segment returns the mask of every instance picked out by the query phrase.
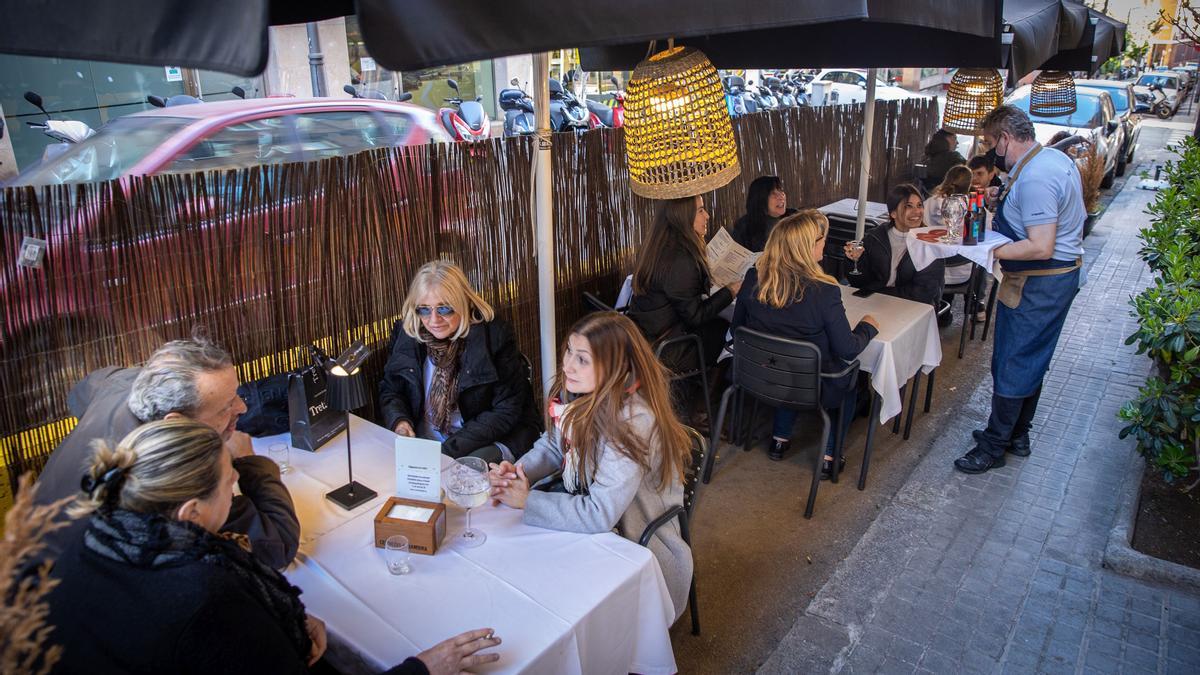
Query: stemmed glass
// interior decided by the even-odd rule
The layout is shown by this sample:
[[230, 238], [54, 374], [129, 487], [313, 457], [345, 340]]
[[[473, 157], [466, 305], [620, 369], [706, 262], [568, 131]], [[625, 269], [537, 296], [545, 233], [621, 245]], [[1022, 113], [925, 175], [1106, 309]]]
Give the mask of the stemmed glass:
[[961, 239], [962, 222], [967, 210], [967, 199], [965, 195], [957, 194], [945, 197], [941, 206], [941, 213], [942, 221], [949, 233], [947, 236], [952, 240]]
[[[861, 253], [864, 248], [862, 239], [848, 241], [851, 251], [857, 253]], [[860, 256], [853, 258], [853, 266], [849, 274], [852, 275], [860, 275], [861, 273], [858, 266]]]
[[483, 459], [476, 457], [465, 457], [457, 459], [450, 471], [445, 486], [448, 495], [453, 502], [467, 510], [467, 528], [459, 536], [459, 543], [466, 547], [475, 547], [484, 543], [487, 537], [486, 533], [471, 528], [471, 509], [485, 504], [490, 494], [491, 486], [488, 476], [488, 465]]

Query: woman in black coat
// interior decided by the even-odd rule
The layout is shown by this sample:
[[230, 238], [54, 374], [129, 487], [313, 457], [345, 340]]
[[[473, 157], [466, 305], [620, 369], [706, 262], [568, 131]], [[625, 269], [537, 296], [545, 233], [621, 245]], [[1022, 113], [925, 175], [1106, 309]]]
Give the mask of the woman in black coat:
[[[636, 261], [633, 276], [633, 292], [627, 313], [651, 343], [685, 332], [699, 335], [703, 344], [705, 364], [712, 365], [724, 344], [728, 322], [718, 314], [731, 304], [742, 283], [736, 282], [709, 295], [711, 288], [705, 245], [709, 217], [701, 196], [694, 196], [662, 202]], [[695, 358], [685, 354], [663, 355], [668, 366], [676, 370], [693, 367]]]
[[495, 318], [493, 308], [472, 288], [462, 271], [451, 262], [438, 260], [422, 266], [413, 279], [403, 307], [403, 318], [393, 327], [392, 346], [380, 385], [380, 407], [384, 426], [401, 435], [440, 441], [443, 453], [454, 458], [473, 455], [492, 463], [516, 460], [529, 449], [541, 433], [542, 424], [526, 368], [508, 324]]
[[[854, 329], [850, 328], [837, 281], [820, 268], [828, 226], [827, 217], [815, 210], [806, 210], [779, 221], [768, 239], [763, 255], [748, 273], [738, 298], [731, 326], [734, 331], [743, 326], [764, 333], [811, 342], [821, 350], [823, 372], [837, 372], [858, 355], [878, 332], [878, 324], [871, 315], [864, 316]], [[855, 383], [850, 377], [822, 382], [822, 405], [834, 420], [839, 407], [849, 406], [843, 418], [843, 433], [854, 416]], [[776, 410], [770, 459], [780, 460], [789, 447], [796, 415], [793, 410]], [[826, 445], [823, 479], [830, 473], [835, 434], [831, 428]]]
[[912, 184], [899, 184], [889, 192], [886, 202], [890, 217], [890, 223], [876, 227], [865, 234], [862, 250], [855, 250], [847, 243], [844, 250], [846, 257], [852, 260], [859, 260], [858, 267], [861, 273], [848, 275], [849, 282], [855, 287], [883, 293], [936, 306], [941, 297], [945, 273], [944, 260], [938, 259], [920, 271], [916, 269], [907, 251], [905, 239], [910, 229], [923, 226], [923, 204], [919, 191]]
[[[74, 511], [88, 517], [87, 527], [56, 562], [52, 575], [60, 582], [48, 595], [50, 641], [64, 648], [54, 673], [150, 673], [207, 674], [307, 673], [326, 650], [325, 624], [306, 613], [298, 588], [249, 553], [246, 537], [216, 533], [229, 514], [237, 474], [217, 432], [189, 419], [170, 419], [142, 425], [126, 436], [116, 447], [98, 446], [83, 480], [84, 493]], [[473, 637], [471, 653], [498, 644], [486, 628], [452, 638], [387, 671], [393, 674], [446, 673], [498, 659], [498, 654], [458, 655], [453, 642]]]
[[780, 179], [776, 176], [760, 176], [753, 181], [748, 188], [746, 202], [746, 214], [736, 221], [730, 233], [733, 239], [742, 246], [754, 252], [761, 252], [771, 230], [780, 219], [797, 212], [787, 207], [787, 196]]
[[926, 145], [923, 162], [927, 168], [927, 174], [923, 182], [926, 191], [930, 191], [943, 182], [946, 173], [952, 166], [966, 164], [967, 160], [957, 151], [957, 137], [954, 133], [941, 129], [933, 134]]

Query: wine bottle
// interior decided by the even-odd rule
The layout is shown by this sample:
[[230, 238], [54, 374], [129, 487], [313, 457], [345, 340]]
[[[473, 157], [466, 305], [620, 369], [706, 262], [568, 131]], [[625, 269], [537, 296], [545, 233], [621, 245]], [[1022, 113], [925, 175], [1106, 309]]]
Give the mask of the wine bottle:
[[964, 221], [962, 245], [967, 246], [972, 246], [977, 244], [977, 239], [974, 229], [978, 208], [978, 201], [973, 194], [970, 200], [970, 207], [967, 211], [964, 217]]

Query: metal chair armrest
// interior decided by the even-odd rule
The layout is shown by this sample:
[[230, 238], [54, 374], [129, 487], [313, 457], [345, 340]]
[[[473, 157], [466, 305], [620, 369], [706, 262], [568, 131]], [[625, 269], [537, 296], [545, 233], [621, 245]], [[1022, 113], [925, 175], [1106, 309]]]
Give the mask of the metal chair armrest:
[[593, 309], [600, 311], [616, 311], [614, 307], [605, 303], [592, 293], [584, 291], [582, 295], [587, 304], [591, 305]]
[[677, 505], [672, 507], [648, 524], [641, 535], [638, 541], [639, 545], [646, 546], [653, 535], [659, 528], [677, 517], [686, 517], [685, 511], [682, 505]]
[[699, 353], [703, 353], [703, 344], [698, 335], [691, 333], [685, 333], [668, 338], [664, 338], [660, 339], [653, 344], [655, 357], [660, 359], [665, 348], [671, 345], [692, 342], [694, 343]]
[[819, 377], [831, 379], [841, 378], [852, 373], [856, 373], [860, 367], [860, 362], [856, 359], [848, 364], [844, 369], [835, 373], [821, 373]]

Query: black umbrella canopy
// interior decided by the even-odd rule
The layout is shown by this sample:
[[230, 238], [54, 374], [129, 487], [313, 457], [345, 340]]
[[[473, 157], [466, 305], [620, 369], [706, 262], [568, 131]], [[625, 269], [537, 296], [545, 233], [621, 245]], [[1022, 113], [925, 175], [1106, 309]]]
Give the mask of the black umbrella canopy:
[[1006, 26], [1014, 36], [1008, 68], [1011, 80], [1015, 82], [1025, 75], [1037, 69], [1086, 70], [1090, 61], [1093, 33], [1092, 25], [1089, 21], [1089, 9], [1077, 0], [1005, 0], [1004, 15]]
[[1042, 69], [1053, 70], [1084, 71], [1090, 75], [1096, 72], [1103, 63], [1113, 56], [1119, 55], [1124, 51], [1126, 25], [1095, 10], [1083, 8], [1085, 20], [1083, 33], [1078, 40], [1073, 42], [1061, 41], [1058, 52], [1040, 66]]

